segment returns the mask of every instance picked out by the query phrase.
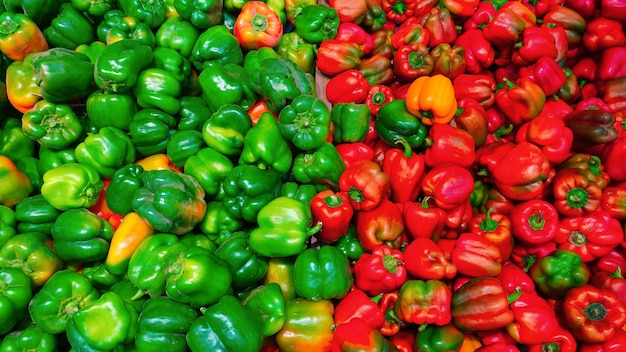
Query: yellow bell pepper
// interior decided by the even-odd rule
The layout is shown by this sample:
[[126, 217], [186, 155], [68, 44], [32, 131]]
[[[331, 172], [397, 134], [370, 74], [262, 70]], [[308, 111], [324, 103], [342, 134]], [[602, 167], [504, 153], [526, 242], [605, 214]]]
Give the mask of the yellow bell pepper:
[[142, 166], [144, 171], [157, 170], [165, 170], [167, 169], [179, 172], [183, 171], [175, 166], [174, 166], [167, 154], [160, 153], [158, 154], [153, 154], [135, 162], [135, 164]]
[[444, 124], [449, 123], [455, 115], [457, 108], [457, 102], [453, 85], [451, 80], [447, 77], [440, 74], [430, 76], [422, 76], [418, 78], [410, 85], [405, 98], [408, 111], [416, 116], [420, 117], [421, 122], [425, 125], [432, 125], [437, 123]]
[[126, 273], [131, 256], [142, 241], [150, 236], [154, 233], [154, 229], [135, 212], [131, 212], [126, 215], [114, 233], [110, 244], [108, 253], [105, 262], [105, 268], [114, 275], [122, 275]]

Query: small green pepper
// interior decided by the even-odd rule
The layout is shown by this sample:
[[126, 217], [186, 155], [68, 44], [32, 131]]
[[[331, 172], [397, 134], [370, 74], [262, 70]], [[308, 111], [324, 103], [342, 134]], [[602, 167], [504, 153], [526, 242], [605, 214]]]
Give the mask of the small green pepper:
[[137, 151], [140, 155], [145, 156], [162, 153], [166, 152], [169, 141], [171, 137], [175, 132], [176, 120], [172, 115], [162, 110], [154, 108], [141, 109], [134, 114], [128, 127], [130, 137]]
[[44, 332], [44, 331], [35, 325], [31, 325], [21, 330], [16, 330], [5, 335], [3, 340], [0, 344], [0, 351], [27, 351], [50, 352], [54, 352], [58, 351], [59, 343], [56, 335]]
[[239, 65], [243, 64], [243, 51], [237, 39], [231, 31], [225, 25], [220, 24], [209, 27], [200, 34], [194, 45], [191, 57], [191, 60], [197, 70], [201, 71], [215, 63], [225, 64], [229, 63]]
[[174, 0], [174, 6], [181, 18], [189, 21], [195, 27], [203, 30], [222, 23], [222, 16], [224, 4], [224, 0]]
[[3, 287], [0, 291], [0, 322], [3, 322], [0, 326], [0, 336], [11, 332], [21, 318], [26, 316], [28, 304], [32, 297], [33, 293], [31, 281], [30, 277], [19, 268], [9, 267], [2, 267], [0, 270], [0, 287]]
[[179, 98], [182, 93], [182, 85], [172, 73], [164, 69], [152, 67], [140, 72], [135, 85], [133, 86], [132, 91], [136, 98], [139, 106], [143, 108], [156, 108], [173, 115], [179, 111], [180, 107], [180, 102]]
[[188, 158], [195, 156], [201, 150], [206, 147], [206, 145], [201, 132], [194, 130], [180, 130], [173, 133], [166, 146], [166, 153], [173, 165], [179, 168], [183, 168]]
[[43, 29], [43, 33], [50, 47], [61, 47], [72, 50], [75, 50], [79, 45], [93, 43], [96, 39], [96, 32], [92, 21], [82, 12], [70, 3], [62, 3], [56, 17], [51, 22], [50, 26]]
[[204, 190], [206, 195], [212, 199], [218, 200], [222, 199], [224, 194], [223, 189], [223, 182], [234, 166], [233, 162], [225, 155], [210, 147], [206, 147], [198, 151], [195, 155], [191, 156], [185, 161], [183, 169], [185, 174], [193, 176], [200, 184]]
[[207, 203], [207, 210], [203, 219], [199, 225], [199, 230], [218, 246], [234, 233], [243, 229], [243, 220], [235, 218], [227, 211], [222, 201], [211, 201]]
[[59, 257], [65, 261], [83, 261], [92, 262], [105, 259], [108, 252], [110, 242], [112, 238], [114, 231], [113, 225], [85, 208], [78, 208], [68, 210], [60, 214], [54, 223], [51, 229], [51, 233], [54, 240], [54, 248]]
[[285, 175], [289, 170], [292, 164], [292, 151], [286, 139], [282, 136], [279, 124], [274, 116], [268, 112], [264, 112], [258, 121], [248, 132], [245, 136], [243, 149], [239, 157], [239, 164], [255, 165], [263, 169], [274, 170], [281, 175]]
[[203, 69], [198, 76], [198, 81], [202, 91], [202, 97], [212, 111], [216, 111], [225, 104], [237, 104], [246, 110], [253, 106], [257, 99], [256, 93], [251, 89], [249, 75], [243, 67], [239, 64], [227, 63], [224, 64], [216, 62]]
[[129, 126], [134, 115], [139, 109], [135, 99], [129, 92], [123, 93], [117, 93], [98, 90], [94, 92], [87, 97], [86, 105], [87, 115], [91, 124], [96, 130], [105, 127], [114, 127], [126, 132], [129, 130]]
[[339, 179], [346, 167], [345, 163], [334, 145], [329, 142], [324, 142], [320, 147], [314, 150], [300, 153], [294, 158], [292, 170], [292, 175], [297, 182], [308, 184], [324, 185], [333, 189], [338, 189]]
[[128, 16], [134, 17], [147, 25], [152, 29], [159, 27], [166, 19], [167, 9], [166, 0], [118, 0], [118, 5], [124, 12]]
[[108, 45], [100, 54], [97, 59], [95, 65], [94, 79], [95, 83], [98, 87], [106, 92], [122, 93], [129, 92], [136, 83], [140, 72], [151, 65], [153, 60], [154, 55], [151, 47], [135, 40], [123, 40]]
[[94, 134], [90, 134], [80, 143], [75, 147], [75, 158], [79, 163], [92, 166], [104, 178], [110, 178], [117, 169], [136, 160], [136, 152], [135, 147], [129, 136], [121, 130], [115, 127], [104, 127]]
[[135, 337], [135, 347], [137, 352], [163, 351], [180, 352], [186, 352], [188, 348], [185, 336], [191, 325], [198, 316], [198, 312], [188, 305], [173, 300], [167, 297], [161, 296], [148, 299], [144, 304], [139, 316], [137, 334]]
[[215, 253], [219, 257], [225, 261], [231, 271], [232, 277], [232, 285], [235, 290], [247, 289], [252, 287], [263, 278], [267, 271], [268, 265], [268, 259], [260, 256], [250, 249], [248, 245], [248, 240], [249, 234], [245, 231], [239, 231], [230, 235], [224, 242], [220, 244]]
[[32, 232], [39, 232], [47, 235], [51, 235], [51, 230], [54, 223], [58, 217], [62, 212], [54, 207], [40, 194], [36, 194], [24, 199], [17, 204], [15, 208], [15, 219], [17, 222], [17, 229], [19, 233]]
[[348, 103], [339, 103], [332, 106], [330, 113], [334, 128], [333, 139], [333, 143], [347, 143], [362, 142], [367, 135], [370, 125], [371, 112], [369, 108], [366, 104]]
[[0, 268], [6, 268], [8, 267], [20, 269], [30, 277], [33, 288], [41, 287], [53, 274], [61, 269], [63, 265], [62, 261], [58, 256], [47, 244], [51, 240], [51, 236], [36, 232], [28, 232], [26, 233], [19, 233], [7, 240], [3, 247], [0, 248]]
[[375, 129], [382, 140], [389, 145], [395, 147], [400, 147], [406, 149], [414, 149], [419, 148], [425, 143], [428, 132], [427, 127], [420, 121], [418, 117], [410, 113], [407, 108], [406, 103], [403, 99], [396, 99], [384, 105], [379, 109], [375, 123]]
[[335, 8], [322, 4], [304, 6], [300, 14], [294, 20], [295, 31], [303, 38], [307, 41], [314, 44], [320, 44], [322, 41], [335, 38], [339, 27], [340, 19]]
[[22, 129], [25, 135], [45, 147], [58, 150], [63, 149], [70, 146], [82, 137], [83, 130], [83, 126], [77, 115], [73, 110], [71, 106], [67, 104], [59, 104], [44, 100], [39, 100], [34, 107], [23, 115], [22, 120]]
[[311, 95], [300, 95], [294, 99], [280, 111], [278, 121], [281, 134], [285, 139], [290, 141], [297, 148], [304, 151], [315, 149], [321, 146], [328, 138], [330, 134], [331, 117], [328, 108], [324, 102], [317, 98]]
[[278, 332], [283, 327], [286, 318], [285, 307], [285, 299], [282, 293], [281, 287], [278, 283], [274, 282], [258, 286], [248, 292], [242, 300], [244, 306], [254, 313], [262, 318], [263, 336], [271, 336]]
[[167, 19], [165, 21], [157, 30], [155, 35], [157, 47], [169, 48], [175, 50], [185, 58], [190, 59], [195, 43], [198, 38], [200, 33], [198, 27], [195, 27], [191, 22], [186, 20], [181, 16], [175, 16]]
[[42, 52], [34, 53], [31, 59], [31, 63], [34, 71], [36, 79], [41, 90], [41, 95], [43, 99], [53, 103], [59, 103], [68, 102], [74, 99], [84, 98], [94, 91], [94, 65], [88, 56], [82, 53], [62, 47], [55, 47]]
[[244, 146], [244, 138], [248, 132], [252, 127], [252, 121], [247, 111], [239, 105], [235, 104], [224, 104], [216, 111], [211, 116], [205, 123], [202, 129], [202, 135], [206, 144], [213, 149], [227, 156], [235, 156], [240, 154]]
[[46, 200], [54, 207], [62, 211], [68, 210], [74, 208], [84, 207], [88, 208], [95, 205], [104, 186], [103, 182], [97, 170], [93, 167], [88, 165], [77, 163], [67, 163], [46, 172], [43, 176], [44, 183], [41, 188], [41, 193]]
[[573, 251], [564, 249], [559, 249], [543, 257], [537, 259], [527, 271], [535, 283], [537, 291], [541, 294], [553, 298], [562, 298], [569, 289], [587, 284], [590, 278], [590, 271], [577, 253]]
[[296, 294], [300, 297], [315, 301], [329, 299], [340, 299], [345, 296], [352, 286], [353, 280], [348, 259], [339, 249], [333, 246], [322, 246], [319, 248], [309, 248], [298, 254], [294, 266], [294, 281]]

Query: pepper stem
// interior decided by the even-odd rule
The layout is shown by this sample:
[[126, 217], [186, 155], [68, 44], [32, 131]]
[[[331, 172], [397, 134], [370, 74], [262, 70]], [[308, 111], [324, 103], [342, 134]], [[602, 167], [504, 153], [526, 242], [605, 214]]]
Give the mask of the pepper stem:
[[268, 21], [266, 17], [266, 16], [256, 13], [251, 20], [251, 24], [254, 29], [260, 32], [263, 32], [267, 29], [268, 25]]
[[403, 138], [399, 138], [399, 137], [394, 139], [394, 144], [397, 144], [402, 146], [404, 150], [403, 154], [408, 158], [410, 158], [412, 155], [412, 149], [409, 143]]
[[387, 254], [383, 256], [383, 262], [382, 260], [383, 265], [387, 271], [391, 274], [396, 274], [397, 272], [399, 261], [394, 257], [390, 254]]
[[344, 204], [342, 198], [334, 194], [326, 196], [323, 200], [325, 205], [331, 208], [336, 208]]
[[576, 209], [580, 209], [584, 207], [587, 203], [589, 199], [589, 194], [585, 189], [581, 188], [574, 188], [566, 192], [566, 197], [567, 205], [572, 208]]
[[599, 176], [602, 174], [601, 165], [601, 159], [597, 156], [593, 155], [595, 156], [591, 156], [590, 160], [587, 163], [589, 167], [589, 171], [593, 173], [594, 175]]
[[569, 237], [569, 242], [573, 244], [574, 246], [579, 247], [585, 245], [587, 242], [587, 238], [585, 234], [578, 230], [573, 230], [575, 231], [572, 231]]
[[507, 297], [508, 304], [510, 304], [514, 302], [521, 297], [522, 291], [521, 287], [518, 286], [514, 291], [510, 293]]
[[319, 222], [314, 226], [309, 228], [306, 233], [308, 238], [309, 237], [312, 236], [321, 230], [322, 226], [322, 224], [323, 223]]
[[539, 213], [535, 213], [530, 216], [528, 220], [528, 223], [533, 230], [543, 230], [545, 226], [545, 219], [543, 216], [542, 211], [537, 212]]
[[495, 231], [498, 227], [499, 223], [492, 218], [491, 215], [494, 209], [493, 208], [489, 208], [485, 216], [484, 220], [480, 222], [479, 226], [481, 230], [487, 232], [491, 232]]
[[586, 307], [584, 311], [587, 318], [592, 321], [602, 321], [607, 316], [608, 312], [605, 306], [598, 302], [594, 302], [590, 304], [590, 305]]

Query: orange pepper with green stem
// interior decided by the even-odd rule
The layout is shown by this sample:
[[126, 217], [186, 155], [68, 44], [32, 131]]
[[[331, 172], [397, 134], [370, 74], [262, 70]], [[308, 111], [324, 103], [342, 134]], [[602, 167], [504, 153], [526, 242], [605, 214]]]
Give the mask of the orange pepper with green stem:
[[426, 125], [432, 125], [438, 123], [449, 123], [456, 114], [457, 106], [457, 102], [453, 85], [451, 79], [441, 74], [432, 76], [423, 76], [418, 78], [409, 86], [406, 97], [406, 103], [408, 111], [419, 117], [422, 123]]
[[27, 54], [35, 52], [41, 52], [48, 49], [48, 44], [42, 32], [38, 26], [31, 18], [24, 14], [10, 12], [6, 11], [0, 15], [0, 51], [13, 61], [23, 61]]
[[283, 30], [283, 26], [279, 15], [265, 3], [261, 1], [250, 1], [243, 6], [234, 23], [233, 33], [239, 42], [242, 48], [249, 50], [254, 50], [263, 47], [275, 47], [279, 42], [282, 36]]

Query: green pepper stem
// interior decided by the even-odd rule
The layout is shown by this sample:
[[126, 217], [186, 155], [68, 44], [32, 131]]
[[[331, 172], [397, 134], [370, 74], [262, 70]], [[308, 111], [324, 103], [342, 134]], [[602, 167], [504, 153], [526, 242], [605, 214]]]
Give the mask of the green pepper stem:
[[510, 293], [507, 297], [508, 304], [510, 304], [514, 302], [521, 297], [522, 291], [521, 287], [518, 286], [514, 291]]
[[410, 158], [412, 155], [412, 149], [410, 145], [406, 140], [406, 139], [397, 137], [399, 138], [395, 138], [393, 142], [395, 144], [401, 145], [404, 150], [403, 154], [408, 158]]
[[492, 219], [491, 214], [494, 210], [493, 208], [489, 208], [485, 216], [484, 220], [480, 222], [479, 226], [481, 230], [487, 232], [491, 232], [495, 231], [498, 227], [499, 223]]
[[545, 219], [543, 216], [542, 211], [537, 212], [539, 213], [535, 213], [530, 216], [528, 220], [528, 223], [533, 230], [540, 230], [544, 229], [545, 225]]
[[584, 309], [585, 314], [589, 320], [594, 321], [600, 321], [604, 320], [608, 313], [608, 312], [605, 306], [598, 302], [593, 302], [588, 306]]
[[585, 189], [581, 188], [574, 188], [566, 192], [566, 197], [567, 205], [572, 208], [576, 209], [580, 209], [584, 207], [588, 202], [589, 198], [589, 194]]
[[386, 270], [391, 274], [396, 274], [397, 272], [398, 266], [401, 262], [399, 261], [394, 257], [390, 254], [387, 254], [383, 256], [383, 258], [382, 263]]
[[309, 228], [306, 233], [308, 238], [309, 237], [314, 235], [318, 232], [319, 232], [322, 227], [322, 223], [320, 222], [319, 222], [314, 226]]

